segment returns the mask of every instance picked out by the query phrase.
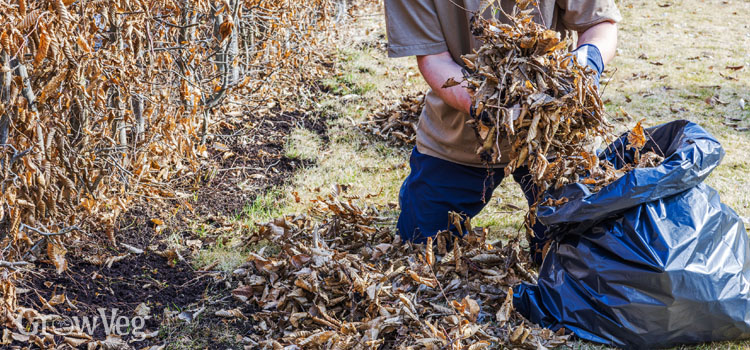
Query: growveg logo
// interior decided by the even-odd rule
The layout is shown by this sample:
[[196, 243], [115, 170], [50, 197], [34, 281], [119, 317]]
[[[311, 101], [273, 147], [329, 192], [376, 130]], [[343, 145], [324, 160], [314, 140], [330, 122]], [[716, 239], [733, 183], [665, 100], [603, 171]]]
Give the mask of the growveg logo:
[[118, 316], [119, 308], [113, 308], [109, 310], [105, 308], [97, 308], [98, 314], [93, 316], [81, 316], [37, 317], [29, 320], [20, 315], [14, 320], [16, 328], [21, 334], [29, 336], [33, 335], [37, 336], [51, 334], [66, 336], [70, 336], [84, 333], [92, 337], [97, 334], [101, 326], [106, 336], [114, 335], [122, 337], [130, 335], [134, 341], [140, 341], [145, 339], [146, 333], [142, 332], [145, 326], [145, 318], [141, 316], [127, 317], [122, 315]]

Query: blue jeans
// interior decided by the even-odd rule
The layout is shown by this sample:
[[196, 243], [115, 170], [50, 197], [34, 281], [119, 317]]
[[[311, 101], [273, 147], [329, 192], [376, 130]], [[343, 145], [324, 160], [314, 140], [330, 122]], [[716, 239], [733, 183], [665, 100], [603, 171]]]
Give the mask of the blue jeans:
[[[450, 224], [450, 211], [472, 217], [476, 216], [485, 206], [490, 199], [494, 190], [503, 181], [504, 173], [503, 168], [493, 169], [467, 166], [451, 162], [420, 153], [415, 147], [412, 152], [410, 160], [411, 171], [400, 189], [399, 200], [401, 211], [397, 226], [399, 233], [403, 240], [418, 243], [424, 243], [428, 237], [435, 236], [439, 231], [450, 230], [458, 236], [458, 230]], [[520, 185], [530, 206], [536, 199], [537, 189], [532, 180], [527, 168], [523, 167], [512, 174], [515, 181]], [[530, 249], [534, 261], [541, 263], [542, 257], [541, 250], [546, 242], [544, 225], [537, 222], [532, 228], [536, 237], [530, 237]]]

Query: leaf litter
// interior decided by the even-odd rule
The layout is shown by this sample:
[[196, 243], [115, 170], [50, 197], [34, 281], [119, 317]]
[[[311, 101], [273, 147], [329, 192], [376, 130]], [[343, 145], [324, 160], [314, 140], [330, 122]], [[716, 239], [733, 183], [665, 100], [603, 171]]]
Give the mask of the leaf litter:
[[[342, 193], [318, 197], [307, 215], [281, 217], [260, 227], [247, 244], [267, 244], [234, 274], [240, 285], [232, 292], [236, 299], [260, 310], [248, 316], [257, 323], [248, 337], [249, 349], [482, 349], [501, 346], [535, 349], [555, 347], [565, 344], [570, 336], [532, 325], [513, 310], [512, 287], [524, 281], [535, 283], [535, 274], [516, 237], [507, 242], [487, 242], [487, 229], [472, 228], [469, 221], [454, 214], [456, 229], [467, 234], [460, 239], [445, 230], [422, 246], [400, 241], [379, 209]], [[475, 128], [479, 143], [477, 153], [489, 164], [501, 160], [501, 138], [506, 138], [511, 147], [506, 173], [528, 164], [535, 182], [542, 190], [580, 181], [599, 190], [633, 168], [658, 165], [663, 159], [651, 151], [636, 157], [637, 162], [620, 170], [597, 157], [596, 148], [611, 137], [613, 128], [607, 121], [591, 75], [568, 55], [569, 41], [531, 21], [531, 9], [513, 13], [511, 26], [474, 17], [473, 30], [486, 44], [463, 60], [471, 71], [465, 79], [474, 93], [473, 103], [479, 117], [468, 122]], [[370, 119], [376, 134], [385, 135], [395, 127], [403, 127], [401, 113], [389, 110]], [[637, 152], [646, 144], [647, 136], [639, 121], [628, 137]], [[519, 6], [522, 10], [532, 2], [522, 1]], [[449, 80], [446, 86], [458, 84]]]
[[416, 144], [416, 136], [418, 121], [425, 103], [425, 93], [421, 92], [416, 94], [410, 94], [402, 97], [400, 101], [384, 108], [384, 109], [369, 116], [367, 121], [359, 124], [359, 128], [371, 134], [373, 134], [393, 144], [400, 146], [412, 146]]
[[[569, 336], [531, 325], [513, 310], [511, 288], [523, 281], [533, 282], [534, 273], [517, 240], [489, 243], [486, 229], [471, 228], [467, 221], [462, 228], [468, 234], [461, 240], [445, 230], [422, 246], [403, 242], [394, 233], [379, 209], [356, 197], [347, 197], [344, 192], [316, 198], [307, 215], [281, 217], [261, 226], [248, 240], [248, 244], [266, 243], [266, 247], [253, 254], [234, 275], [239, 284], [232, 293], [241, 303], [248, 303], [259, 311], [248, 315], [255, 323], [247, 348], [262, 349], [484, 349], [504, 344], [519, 348], [538, 349], [550, 348], [565, 344]], [[224, 310], [222, 315], [231, 315], [231, 310]]]
[[[330, 196], [319, 200], [311, 216], [288, 217], [263, 225], [255, 239], [278, 243], [278, 255], [259, 253], [250, 259], [242, 285], [235, 290], [235, 296], [263, 310], [250, 316], [258, 322], [252, 345], [262, 349], [332, 348], [341, 349], [482, 349], [501, 345], [523, 348], [546, 348], [566, 344], [567, 336], [531, 325], [512, 309], [512, 287], [523, 281], [537, 283], [517, 238], [505, 243], [487, 243], [487, 231], [456, 223], [458, 230], [468, 234], [460, 240], [446, 231], [424, 245], [405, 243], [383, 226], [378, 209], [355, 204], [352, 200]], [[532, 21], [531, 1], [520, 1], [517, 12], [509, 16], [511, 25], [474, 17], [471, 30], [485, 43], [475, 53], [462, 57], [470, 72], [464, 78], [473, 93], [473, 106], [478, 117], [469, 121], [478, 138], [477, 152], [488, 165], [502, 160], [501, 143], [510, 144], [506, 174], [527, 165], [540, 192], [572, 183], [583, 183], [597, 191], [615, 181], [634, 168], [658, 166], [664, 158], [653, 152], [639, 153], [649, 139], [640, 121], [628, 134], [629, 145], [636, 150], [635, 162], [619, 169], [597, 157], [597, 149], [602, 142], [613, 140], [613, 126], [608, 122], [590, 71], [576, 62], [568, 52], [570, 41]], [[369, 118], [370, 131], [384, 137], [408, 115], [392, 108]], [[409, 96], [398, 107], [409, 112]], [[446, 82], [445, 88], [461, 83], [451, 79]], [[535, 210], [531, 208], [528, 223], [533, 224]], [[562, 205], [568, 201], [563, 199], [545, 205]]]
[[[507, 242], [487, 242], [487, 230], [473, 227], [456, 213], [456, 227], [467, 235], [460, 239], [445, 230], [422, 246], [401, 241], [378, 208], [340, 192], [317, 198], [307, 215], [285, 216], [261, 226], [247, 244], [267, 244], [233, 274], [238, 286], [231, 292], [235, 299], [259, 311], [243, 315], [236, 309], [218, 311], [217, 316], [254, 320], [253, 332], [244, 339], [252, 349], [483, 349], [504, 346], [533, 349], [551, 348], [566, 344], [569, 338], [564, 329], [556, 333], [529, 323], [513, 309], [512, 288], [522, 282], [536, 283], [536, 274], [516, 237]], [[612, 137], [612, 128], [604, 115], [602, 102], [592, 84], [591, 75], [566, 55], [569, 42], [533, 23], [529, 10], [516, 14], [511, 27], [490, 21], [474, 21], [475, 29], [486, 43], [477, 53], [464, 58], [472, 73], [466, 78], [474, 92], [474, 107], [487, 117], [471, 120], [479, 138], [478, 152], [488, 164], [500, 160], [500, 137], [507, 137], [511, 147], [509, 171], [528, 165], [542, 190], [580, 181], [599, 190], [635, 168], [657, 166], [664, 158], [652, 152], [636, 155], [636, 162], [618, 170], [596, 156], [596, 147]], [[414, 143], [416, 123], [425, 99], [408, 95], [397, 105], [374, 115], [361, 128], [385, 138], [406, 144]], [[639, 121], [627, 138], [638, 153], [649, 138]], [[547, 205], [563, 205], [565, 200]]]

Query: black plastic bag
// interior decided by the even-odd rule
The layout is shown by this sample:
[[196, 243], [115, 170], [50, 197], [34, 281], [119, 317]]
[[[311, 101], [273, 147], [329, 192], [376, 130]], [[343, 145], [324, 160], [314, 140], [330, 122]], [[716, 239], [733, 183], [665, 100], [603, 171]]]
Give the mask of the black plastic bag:
[[[537, 285], [523, 284], [516, 288], [514, 302], [517, 310], [531, 321], [554, 330], [564, 327], [583, 339], [615, 346], [631, 348], [650, 348], [702, 342], [750, 338], [750, 247], [742, 220], [732, 209], [721, 203], [717, 192], [702, 182], [723, 158], [724, 152], [719, 142], [697, 124], [685, 121], [676, 121], [646, 130], [650, 139], [642, 152], [650, 150], [666, 155], [664, 161], [659, 167], [636, 169], [596, 193], [591, 193], [585, 185], [573, 184], [545, 194], [546, 199], [568, 198], [569, 202], [558, 207], [539, 206], [538, 217], [554, 240], [541, 268]], [[599, 156], [610, 161], [618, 168], [633, 160], [634, 150], [627, 150], [627, 139], [624, 135]]]

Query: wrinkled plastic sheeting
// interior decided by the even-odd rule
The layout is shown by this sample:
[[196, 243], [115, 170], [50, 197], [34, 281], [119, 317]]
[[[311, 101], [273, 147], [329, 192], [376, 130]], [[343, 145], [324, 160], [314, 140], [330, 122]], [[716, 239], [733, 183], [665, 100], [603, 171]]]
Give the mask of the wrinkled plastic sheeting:
[[[540, 271], [537, 285], [523, 284], [516, 288], [513, 301], [517, 309], [531, 321], [554, 330], [564, 327], [583, 339], [609, 345], [630, 348], [651, 348], [703, 342], [750, 338], [750, 247], [742, 220], [732, 209], [721, 203], [717, 192], [702, 182], [723, 158], [724, 152], [718, 141], [696, 123], [676, 121], [646, 130], [650, 139], [643, 151], [653, 150], [666, 156], [662, 165], [652, 168], [636, 169], [596, 193], [591, 193], [585, 185], [573, 184], [545, 194], [546, 199], [568, 198], [569, 202], [558, 207], [539, 206], [538, 219], [548, 227], [554, 241]], [[600, 154], [600, 158], [609, 160], [618, 168], [633, 160], [634, 150], [627, 150], [627, 137], [623, 136]]]

